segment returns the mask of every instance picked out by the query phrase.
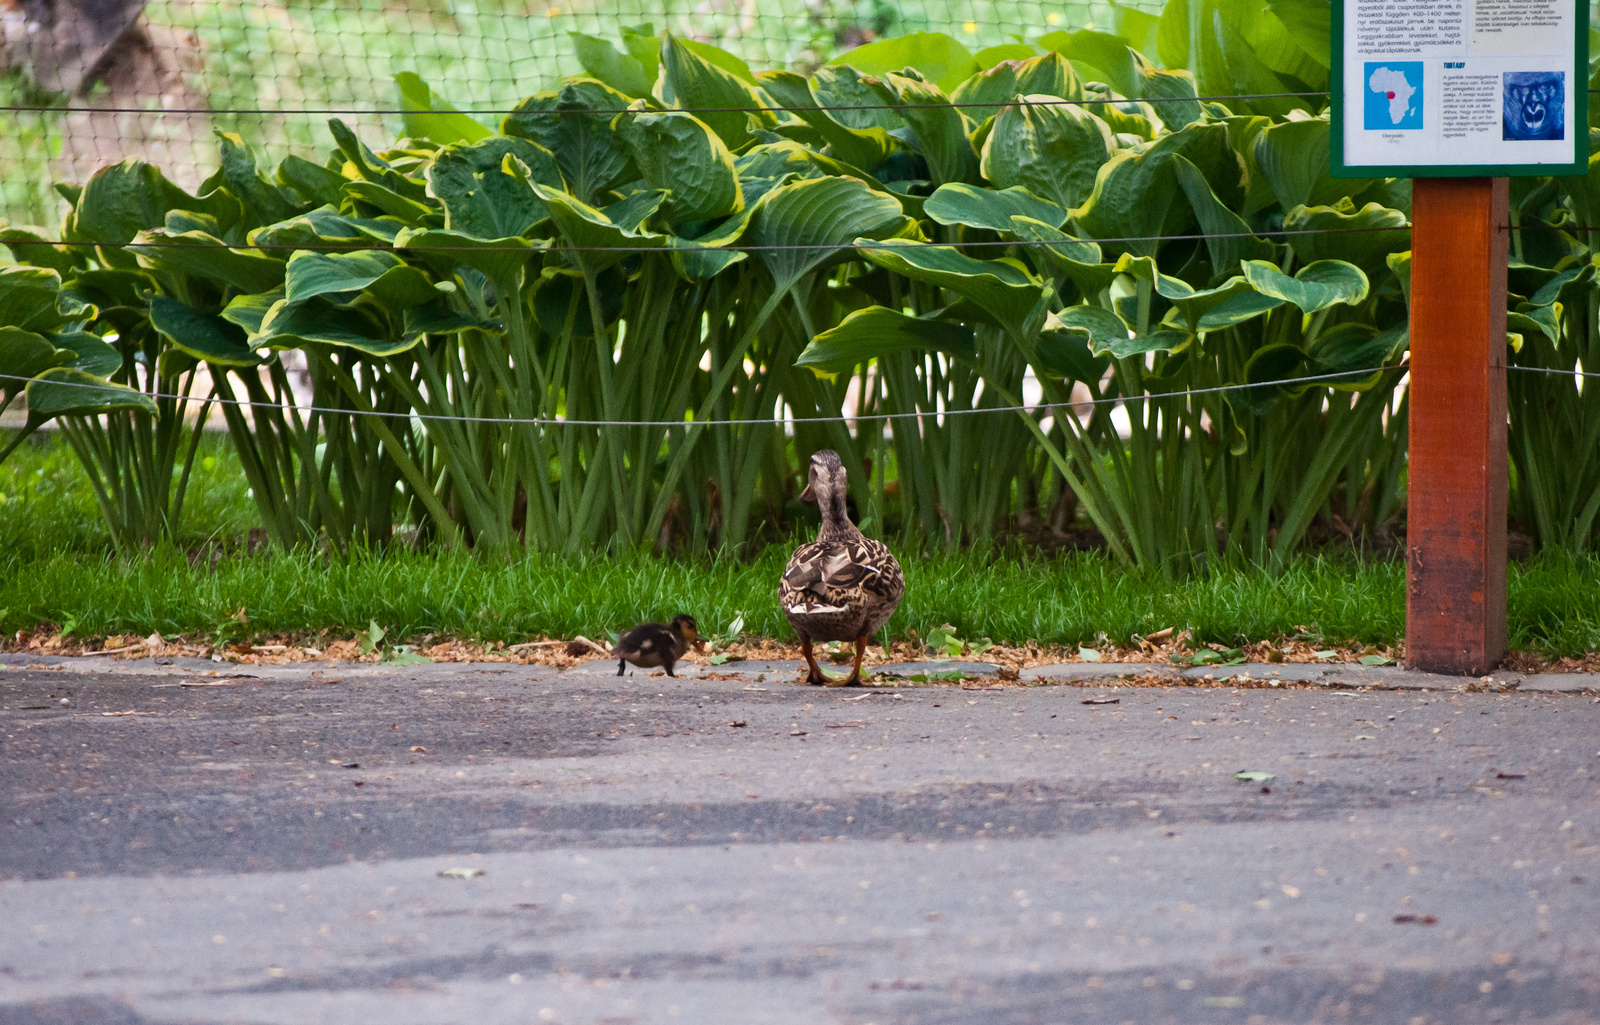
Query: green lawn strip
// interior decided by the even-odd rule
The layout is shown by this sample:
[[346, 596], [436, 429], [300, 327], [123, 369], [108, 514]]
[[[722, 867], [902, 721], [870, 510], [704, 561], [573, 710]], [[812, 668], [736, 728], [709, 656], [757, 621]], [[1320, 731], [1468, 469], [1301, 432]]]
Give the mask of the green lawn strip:
[[[236, 555], [197, 567], [177, 549], [114, 557], [68, 552], [37, 559], [0, 562], [0, 627], [10, 631], [74, 619], [79, 637], [119, 633], [212, 634], [244, 607], [251, 630], [265, 634], [327, 629], [352, 632], [375, 620], [396, 640], [428, 633], [513, 642], [536, 636], [603, 635], [647, 618], [663, 619], [683, 610], [697, 616], [704, 630], [721, 631], [741, 612], [747, 634], [791, 638], [775, 599], [776, 582], [788, 552], [774, 546], [754, 561], [529, 555], [507, 560], [441, 552], [397, 551], [383, 557], [359, 555], [347, 564], [301, 554]], [[990, 638], [999, 643], [1094, 644], [1098, 632], [1120, 641], [1170, 626], [1192, 630], [1198, 640], [1230, 643], [1288, 635], [1307, 625], [1331, 642], [1393, 643], [1403, 630], [1403, 582], [1399, 564], [1305, 559], [1275, 579], [1253, 571], [1223, 571], [1182, 582], [1120, 572], [1103, 556], [1088, 552], [1048, 558], [970, 553], [906, 559], [907, 598], [889, 627], [894, 637], [914, 628], [922, 638], [946, 622], [964, 639]]]

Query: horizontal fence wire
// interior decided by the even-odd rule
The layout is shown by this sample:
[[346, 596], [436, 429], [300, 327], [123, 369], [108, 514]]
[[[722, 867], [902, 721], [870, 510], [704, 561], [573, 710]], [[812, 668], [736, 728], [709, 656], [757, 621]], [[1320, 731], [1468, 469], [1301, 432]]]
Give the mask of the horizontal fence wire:
[[[1241, 384], [1052, 403], [962, 409], [806, 417], [693, 420], [580, 420], [561, 418], [498, 418], [412, 412], [392, 412], [240, 400], [216, 395], [202, 397], [127, 389], [147, 398], [199, 403], [214, 402], [242, 407], [336, 415], [478, 423], [524, 425], [608, 427], [703, 427], [757, 425], [783, 423], [829, 423], [910, 419], [938, 419], [942, 417], [997, 413], [1050, 413], [1055, 410], [1141, 402], [1285, 386], [1293, 386], [1374, 375], [1391, 370], [1409, 370], [1409, 362], [1371, 368]], [[106, 389], [107, 385], [46, 379], [39, 382], [58, 387]], [[0, 373], [0, 379], [18, 381], [41, 380]]]
[[1574, 369], [1536, 367], [1514, 364], [1507, 364], [1504, 370], [1560, 376], [1565, 377], [1600, 378], [1600, 372], [1590, 372]]
[[1278, 98], [1327, 98], [1327, 91], [1312, 91], [1191, 96], [1115, 97], [1072, 99], [1039, 96], [1017, 97], [1004, 101], [959, 101], [830, 105], [795, 107], [757, 105], [721, 107], [654, 107], [525, 109], [521, 107], [465, 108], [450, 107], [435, 109], [407, 107], [361, 108], [210, 108], [63, 106], [37, 105], [0, 105], [0, 112], [32, 112], [212, 115], [395, 115], [466, 114], [470, 116], [518, 114], [532, 116], [605, 115], [679, 113], [796, 113], [802, 111], [847, 111], [991, 108], [1026, 106], [1091, 106], [1126, 103], [1218, 102]]
[[[635, 246], [528, 246], [529, 253], [601, 252], [658, 253], [713, 251], [762, 252], [768, 251], [885, 250], [921, 247], [952, 248], [976, 248], [1050, 246], [1201, 240], [1216, 238], [1270, 238], [1276, 236], [1324, 235], [1411, 231], [1411, 225], [1388, 227], [1307, 229], [1094, 238], [1029, 239], [951, 243], [923, 242], [820, 243], [804, 244], [724, 245], [699, 244], [692, 239], [672, 238], [683, 245]], [[19, 247], [51, 246], [150, 249], [192, 249], [346, 251], [373, 251], [416, 250], [420, 252], [442, 252], [491, 250], [511, 252], [507, 247], [489, 244], [444, 246], [304, 244], [139, 241], [87, 241], [52, 239], [0, 238], [0, 245]], [[544, 240], [527, 239], [531, 243]]]

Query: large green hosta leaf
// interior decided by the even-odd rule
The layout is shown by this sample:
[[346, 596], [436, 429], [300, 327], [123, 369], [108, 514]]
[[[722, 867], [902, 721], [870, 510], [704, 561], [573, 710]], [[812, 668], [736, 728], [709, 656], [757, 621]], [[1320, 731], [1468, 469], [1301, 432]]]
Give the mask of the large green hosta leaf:
[[11, 249], [13, 257], [18, 263], [51, 269], [61, 274], [70, 274], [84, 265], [87, 256], [82, 247], [56, 244], [55, 234], [34, 226], [8, 225], [0, 219], [0, 245], [6, 245]]
[[960, 224], [997, 231], [1010, 231], [1013, 215], [1029, 218], [1057, 228], [1065, 221], [1066, 211], [1056, 204], [1040, 198], [1022, 187], [992, 190], [961, 183], [950, 183], [940, 187], [924, 204], [925, 214], [933, 220], [944, 225]]
[[[360, 180], [407, 200], [425, 206], [426, 195], [424, 183], [407, 176], [366, 146], [349, 126], [336, 118], [328, 120], [328, 128], [346, 161], [345, 172], [346, 177]], [[345, 188], [348, 195], [348, 184]]]
[[1339, 304], [1356, 306], [1367, 298], [1369, 287], [1368, 278], [1358, 267], [1340, 260], [1322, 260], [1303, 267], [1291, 278], [1274, 265], [1265, 261], [1247, 261], [1243, 266], [1244, 277], [1261, 292], [1294, 304], [1307, 314], [1315, 313]]
[[1280, 21], [1307, 58], [1320, 63], [1325, 68], [1331, 63], [1331, 5], [1329, 0], [1267, 0], [1266, 9]]
[[215, 366], [248, 368], [262, 365], [266, 361], [250, 346], [246, 333], [234, 323], [219, 317], [202, 313], [174, 299], [164, 296], [157, 296], [152, 299], [150, 314], [152, 325], [176, 347], [194, 358]]
[[685, 280], [693, 282], [708, 280], [735, 263], [742, 262], [748, 257], [746, 251], [726, 248], [738, 242], [748, 227], [754, 213], [754, 208], [748, 207], [739, 214], [728, 218], [716, 227], [700, 235], [689, 238], [669, 236], [670, 257], [675, 268]]
[[927, 163], [931, 180], [937, 185], [952, 182], [977, 183], [979, 174], [979, 158], [972, 141], [968, 122], [958, 109], [951, 106], [948, 96], [936, 85], [911, 76], [913, 72], [906, 74], [884, 73], [877, 88], [882, 99], [898, 105], [898, 113], [912, 128], [918, 149]]
[[1410, 250], [1410, 236], [1406, 215], [1370, 202], [1357, 211], [1349, 199], [1341, 199], [1337, 205], [1318, 207], [1298, 206], [1288, 211], [1282, 222], [1286, 232], [1317, 232], [1313, 234], [1288, 235], [1288, 241], [1301, 261], [1307, 263], [1327, 259], [1341, 260], [1354, 264], [1370, 275], [1380, 272], [1389, 253]]
[[1312, 344], [1308, 353], [1310, 375], [1347, 374], [1352, 376], [1329, 382], [1327, 386], [1344, 391], [1360, 391], [1373, 387], [1380, 380], [1382, 369], [1395, 363], [1398, 354], [1409, 341], [1408, 328], [1403, 325], [1381, 332], [1372, 325], [1360, 323], [1344, 323], [1322, 332]]
[[632, 149], [636, 165], [650, 186], [668, 192], [662, 211], [670, 223], [679, 224], [712, 220], [739, 212], [744, 205], [731, 152], [720, 137], [698, 118], [684, 113], [647, 113], [641, 104], [635, 104], [636, 113], [619, 116], [615, 128]]
[[437, 292], [422, 272], [408, 265], [391, 252], [374, 250], [354, 253], [319, 253], [304, 251], [296, 253], [288, 263], [285, 297], [294, 304], [320, 296], [343, 300], [351, 299], [363, 292], [372, 292], [383, 305], [399, 309], [437, 298]]
[[750, 125], [768, 127], [777, 124], [777, 116], [767, 108], [774, 106], [770, 97], [739, 76], [713, 63], [669, 32], [663, 32], [661, 53], [664, 84], [677, 105], [700, 116], [730, 149], [741, 149], [750, 138]]
[[1010, 233], [1020, 240], [1035, 242], [1025, 250], [1036, 266], [1067, 277], [1087, 296], [1095, 296], [1111, 285], [1117, 273], [1114, 265], [1102, 262], [1102, 251], [1096, 243], [1075, 238], [1043, 222], [1023, 216], [1013, 216], [1009, 228]]
[[980, 260], [966, 256], [954, 248], [901, 240], [892, 240], [875, 247], [861, 249], [861, 257], [893, 272], [946, 289], [971, 302], [1018, 338], [1032, 335], [1045, 316], [1040, 283], [1017, 262], [1008, 260]]
[[108, 377], [123, 367], [123, 355], [100, 336], [82, 331], [51, 334], [48, 339], [60, 351], [66, 351], [74, 357], [67, 365], [99, 377]]
[[1264, 128], [1256, 137], [1254, 144], [1255, 162], [1285, 211], [1301, 206], [1328, 206], [1345, 197], [1358, 195], [1374, 183], [1368, 179], [1334, 179], [1329, 170], [1329, 122], [1322, 118], [1284, 122]]
[[820, 377], [835, 377], [875, 358], [894, 353], [938, 351], [969, 359], [977, 356], [971, 329], [945, 321], [914, 317], [879, 305], [851, 312], [837, 325], [816, 335], [796, 361], [796, 365], [806, 366]]
[[215, 193], [203, 198], [192, 196], [167, 180], [157, 168], [135, 158], [130, 158], [119, 164], [103, 168], [92, 175], [78, 199], [71, 219], [73, 240], [103, 243], [108, 247], [129, 242], [141, 231], [163, 227], [169, 210], [178, 209], [206, 213], [216, 218], [225, 229], [237, 220], [241, 211], [237, 200], [223, 193]]
[[519, 104], [514, 112], [505, 116], [502, 123], [502, 134], [533, 140], [553, 154], [570, 189], [582, 202], [593, 202], [597, 194], [638, 177], [628, 147], [610, 125], [617, 112], [628, 107], [632, 98], [593, 79], [568, 80], [558, 91], [538, 93]]
[[292, 154], [280, 162], [274, 176], [278, 183], [302, 196], [308, 203], [337, 205], [342, 195], [342, 187], [348, 180], [343, 174], [336, 170], [311, 163], [303, 158]]
[[965, 81], [951, 93], [952, 101], [960, 105], [968, 117], [979, 123], [997, 114], [1000, 108], [1018, 96], [1046, 96], [1069, 100], [1082, 100], [1083, 91], [1070, 63], [1058, 53], [1048, 53], [1023, 60], [1006, 60]]
[[[595, 274], [642, 250], [666, 247], [668, 239], [654, 232], [633, 230], [637, 225], [620, 224], [604, 211], [593, 208], [570, 196], [541, 185], [535, 185], [535, 190], [549, 207], [551, 218], [568, 249], [566, 255], [575, 264]], [[660, 203], [659, 193], [654, 201]]]
[[1092, 79], [1105, 82], [1123, 96], [1138, 98], [1143, 82], [1142, 69], [1150, 63], [1118, 36], [1100, 31], [1086, 29], [1075, 31], [1056, 31], [1040, 37], [1039, 45], [1069, 59]]
[[[994, 124], [983, 146], [982, 175], [1002, 189], [1021, 187], [1069, 211], [1082, 204], [1093, 192], [1097, 173], [1116, 146], [1110, 128], [1100, 118], [1077, 105], [1048, 105], [1040, 103], [1021, 103], [1004, 107], [995, 118]], [[1037, 102], [1049, 97], [1034, 95], [1023, 98]]]
[[1139, 151], [1119, 150], [1099, 169], [1092, 194], [1084, 204], [1072, 212], [1072, 219], [1088, 236], [1101, 239], [1132, 238], [1136, 241], [1110, 243], [1121, 249], [1141, 255], [1154, 255], [1161, 243], [1152, 237], [1179, 233], [1196, 224], [1187, 202], [1176, 208], [1173, 201], [1184, 194], [1178, 183], [1173, 155], [1184, 157], [1198, 169], [1222, 204], [1231, 210], [1243, 198], [1242, 167], [1228, 144], [1225, 124], [1194, 124], [1163, 137]]
[[868, 187], [863, 181], [852, 177], [827, 177], [788, 183], [767, 193], [754, 213], [746, 237], [755, 245], [766, 247], [794, 247], [762, 249], [760, 256], [774, 278], [778, 291], [785, 291], [809, 272], [864, 236], [868, 241], [881, 239], [905, 229], [909, 225], [898, 200]]
[[893, 109], [885, 106], [882, 95], [873, 84], [876, 80], [866, 80], [863, 72], [847, 64], [825, 66], [816, 70], [808, 83], [815, 102], [841, 124], [852, 129], [866, 131], [881, 129], [887, 132], [906, 129], [908, 123]]
[[1039, 45], [1070, 59], [1080, 75], [1109, 84], [1119, 95], [1134, 99], [1155, 99], [1161, 101], [1151, 105], [1162, 124], [1176, 128], [1201, 119], [1202, 111], [1193, 74], [1184, 70], [1166, 70], [1155, 67], [1126, 37], [1092, 30], [1051, 32], [1039, 38]]
[[394, 76], [400, 99], [404, 135], [416, 139], [426, 139], [441, 145], [460, 142], [471, 143], [479, 141], [493, 134], [489, 129], [435, 94], [421, 78], [412, 72], [401, 72]]
[[60, 330], [70, 322], [91, 319], [97, 312], [94, 307], [79, 302], [68, 295], [62, 294], [62, 279], [56, 271], [47, 268], [26, 266], [0, 266], [0, 326], [12, 326], [35, 332], [46, 333]]
[[631, 97], [641, 98], [650, 96], [654, 85], [654, 65], [648, 73], [644, 63], [631, 53], [623, 53], [606, 40], [579, 32], [570, 32], [579, 62], [590, 76]]
[[145, 266], [182, 275], [190, 275], [247, 293], [267, 291], [283, 283], [285, 261], [259, 251], [228, 248], [221, 239], [202, 231], [149, 233], [148, 244], [140, 243], [128, 247]]
[[13, 326], [2, 326], [0, 330], [0, 406], [8, 404], [14, 395], [25, 387], [28, 380], [49, 369], [74, 362], [75, 352], [58, 348], [41, 335]]
[[470, 267], [482, 273], [497, 283], [497, 287], [508, 286], [534, 253], [536, 246], [534, 242], [520, 237], [509, 237], [489, 240], [441, 229], [421, 230], [407, 229], [399, 234], [395, 241], [395, 249], [411, 250], [447, 276], [458, 266]]
[[1178, 183], [1188, 200], [1205, 239], [1214, 274], [1229, 275], [1237, 270], [1241, 261], [1249, 259], [1268, 259], [1274, 254], [1271, 242], [1252, 236], [1250, 226], [1237, 214], [1222, 203], [1197, 167], [1182, 155], [1172, 157]]
[[277, 348], [299, 348], [308, 344], [323, 344], [348, 348], [376, 357], [386, 357], [405, 351], [416, 344], [417, 336], [395, 337], [377, 317], [358, 307], [332, 303], [322, 297], [301, 303], [279, 302], [265, 317], [257, 335], [249, 340], [250, 345]]
[[1090, 383], [1098, 382], [1111, 362], [1108, 356], [1094, 354], [1108, 350], [1127, 337], [1127, 329], [1116, 316], [1098, 307], [1086, 306], [1073, 306], [1048, 316], [1040, 332], [1035, 346], [1040, 370], [1050, 375]]
[[847, 51], [829, 62], [835, 65], [847, 65], [864, 74], [880, 76], [910, 68], [915, 69], [926, 80], [935, 84], [947, 93], [954, 90], [979, 70], [977, 62], [967, 48], [948, 34], [933, 32], [913, 32], [905, 35], [866, 44]]
[[293, 195], [267, 179], [258, 170], [254, 155], [242, 137], [236, 134], [218, 130], [215, 134], [219, 140], [220, 158], [220, 174], [229, 191], [245, 208], [247, 226], [274, 223], [296, 215], [305, 209], [305, 204], [293, 202]]
[[43, 372], [27, 384], [26, 393], [29, 412], [27, 431], [57, 417], [72, 415], [90, 416], [121, 411], [140, 411], [159, 419], [159, 411], [154, 401], [142, 393], [122, 385], [113, 384], [84, 371], [69, 367], [57, 367]]
[[[468, 145], [452, 144], [441, 148], [426, 170], [429, 192], [446, 208], [445, 228], [487, 239], [520, 236], [549, 216], [544, 202], [532, 191], [527, 179], [560, 189], [565, 185], [553, 154], [542, 146], [523, 138], [499, 136]], [[508, 157], [520, 161], [521, 167], [506, 168]]]
[[1192, 333], [1228, 326], [1252, 318], [1284, 301], [1282, 297], [1275, 296], [1265, 303], [1251, 295], [1258, 289], [1247, 277], [1236, 276], [1213, 288], [1197, 290], [1184, 281], [1161, 272], [1152, 257], [1123, 254], [1116, 266], [1117, 271], [1151, 283], [1157, 293], [1172, 304], [1176, 321]]
[[[874, 169], [891, 154], [904, 147], [884, 127], [873, 125], [861, 128], [850, 127], [841, 116], [848, 112], [824, 110], [813, 90], [812, 83], [796, 73], [784, 71], [769, 71], [758, 74], [758, 82], [780, 104], [799, 117], [815, 130], [828, 147], [832, 155], [855, 166], [867, 169]], [[880, 101], [876, 95], [863, 89], [869, 103]]]

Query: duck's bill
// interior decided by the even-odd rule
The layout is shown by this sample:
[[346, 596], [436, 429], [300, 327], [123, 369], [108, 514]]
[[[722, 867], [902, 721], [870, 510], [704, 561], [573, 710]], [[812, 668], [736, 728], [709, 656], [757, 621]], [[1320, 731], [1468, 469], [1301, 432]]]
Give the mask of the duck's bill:
[[789, 613], [794, 614], [836, 613], [847, 611], [844, 607], [833, 606], [816, 603], [799, 603], [789, 607]]

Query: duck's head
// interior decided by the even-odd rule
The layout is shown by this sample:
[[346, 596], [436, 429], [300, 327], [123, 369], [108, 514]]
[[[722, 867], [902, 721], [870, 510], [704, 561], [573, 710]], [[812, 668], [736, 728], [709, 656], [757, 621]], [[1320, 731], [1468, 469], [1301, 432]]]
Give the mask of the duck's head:
[[825, 518], [846, 519], [845, 503], [848, 491], [847, 473], [836, 451], [829, 449], [815, 451], [810, 460], [808, 484], [799, 497], [803, 501], [815, 501]]
[[673, 618], [669, 625], [673, 632], [679, 635], [687, 645], [692, 647], [698, 643], [699, 637], [697, 623], [694, 617], [686, 614], [681, 614]]

